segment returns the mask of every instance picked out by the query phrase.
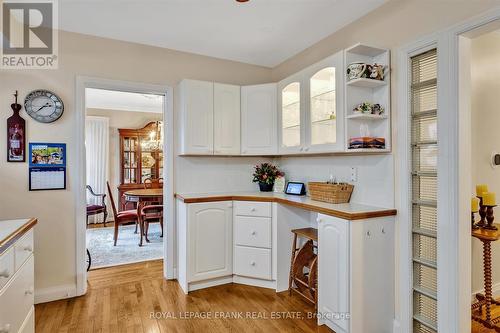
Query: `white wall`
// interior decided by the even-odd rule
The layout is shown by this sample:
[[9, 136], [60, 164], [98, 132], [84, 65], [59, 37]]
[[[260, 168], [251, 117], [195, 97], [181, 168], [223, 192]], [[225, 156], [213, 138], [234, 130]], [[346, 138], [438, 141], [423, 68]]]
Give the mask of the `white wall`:
[[[500, 32], [493, 32], [471, 40], [471, 80], [472, 140], [472, 181], [473, 185], [480, 183], [488, 184], [489, 190], [497, 193], [497, 200], [500, 199], [500, 167], [495, 169], [490, 166], [491, 155], [493, 151], [500, 152], [500, 105], [498, 97], [500, 92]], [[483, 289], [482, 243], [473, 237], [472, 242], [472, 291], [476, 292]], [[500, 242], [492, 242], [493, 260], [493, 285], [500, 283]], [[500, 211], [497, 207], [495, 214], [500, 217]], [[500, 293], [500, 284], [494, 289]], [[471, 196], [475, 190], [471, 189]]]
[[[162, 113], [141, 112], [137, 112], [103, 109], [94, 109], [90, 108], [86, 110], [86, 116], [92, 116], [107, 117], [109, 120], [109, 160], [108, 169], [109, 181], [113, 192], [113, 196], [116, 202], [119, 197], [117, 187], [120, 183], [120, 138], [118, 129], [123, 128], [136, 129], [141, 128], [150, 122], [158, 121], [162, 120]], [[111, 206], [109, 199], [107, 204], [109, 213], [108, 219], [112, 220], [113, 218]], [[89, 221], [93, 222], [90, 218]]]
[[[351, 200], [352, 202], [368, 204], [383, 207], [394, 208], [394, 186], [393, 155], [370, 156], [325, 156], [303, 157], [284, 157], [279, 160], [279, 164], [286, 174], [286, 179], [304, 182], [313, 181], [328, 181], [331, 173], [338, 181], [348, 182], [354, 184], [355, 186]], [[357, 168], [357, 182], [351, 182], [351, 167]]]

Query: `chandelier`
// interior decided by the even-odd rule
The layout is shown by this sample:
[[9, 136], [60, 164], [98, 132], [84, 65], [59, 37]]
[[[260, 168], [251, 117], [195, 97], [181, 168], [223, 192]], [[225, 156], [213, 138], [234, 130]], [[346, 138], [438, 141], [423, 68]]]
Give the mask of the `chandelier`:
[[146, 140], [142, 141], [141, 146], [143, 150], [148, 151], [154, 152], [158, 152], [163, 150], [163, 123], [160, 121], [156, 121], [156, 129], [150, 132], [148, 140]]

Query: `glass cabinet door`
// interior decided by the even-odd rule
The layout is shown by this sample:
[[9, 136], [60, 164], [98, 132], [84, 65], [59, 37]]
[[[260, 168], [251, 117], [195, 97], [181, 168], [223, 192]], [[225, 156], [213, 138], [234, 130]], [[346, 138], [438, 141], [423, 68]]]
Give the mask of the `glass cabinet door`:
[[310, 123], [310, 145], [314, 145], [335, 144], [337, 140], [337, 121], [336, 98], [336, 82], [335, 78], [336, 72], [336, 67], [327, 67], [316, 72], [310, 79], [310, 115], [309, 119]]
[[137, 182], [136, 176], [137, 174], [137, 149], [138, 141], [136, 137], [123, 137], [123, 164], [122, 169], [123, 175], [123, 179], [122, 183], [127, 184], [132, 184]]
[[301, 143], [301, 117], [300, 98], [301, 100], [300, 91], [300, 82], [293, 82], [284, 87], [281, 92], [282, 103], [281, 106], [281, 145], [284, 147], [298, 147]]

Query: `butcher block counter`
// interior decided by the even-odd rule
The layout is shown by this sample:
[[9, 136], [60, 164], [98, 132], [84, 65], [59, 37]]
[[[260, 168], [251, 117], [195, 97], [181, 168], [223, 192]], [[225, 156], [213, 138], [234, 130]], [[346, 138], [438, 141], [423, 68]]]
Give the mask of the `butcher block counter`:
[[354, 203], [336, 204], [332, 204], [313, 200], [307, 196], [303, 196], [287, 195], [282, 193], [266, 192], [238, 192], [232, 193], [176, 194], [176, 198], [188, 204], [193, 203], [213, 202], [222, 201], [245, 201], [268, 202], [274, 202], [299, 208], [352, 221], [378, 217], [393, 216], [397, 214], [396, 209], [378, 207]]
[[8, 220], [0, 221], [0, 256], [4, 252], [14, 243], [19, 239], [27, 232], [37, 223], [37, 219], [33, 218], [23, 219]]

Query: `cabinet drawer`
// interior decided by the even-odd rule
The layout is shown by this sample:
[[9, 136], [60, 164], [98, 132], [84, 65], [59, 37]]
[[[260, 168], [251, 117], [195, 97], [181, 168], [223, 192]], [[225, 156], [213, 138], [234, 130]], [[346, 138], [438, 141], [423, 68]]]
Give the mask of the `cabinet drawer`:
[[14, 248], [15, 263], [15, 267], [16, 271], [17, 271], [33, 252], [33, 230], [30, 230], [27, 234], [22, 237], [19, 241], [15, 243]]
[[266, 248], [271, 248], [271, 218], [267, 217], [238, 216], [236, 215], [234, 222], [234, 240], [236, 245], [250, 246]]
[[32, 307], [34, 302], [33, 290], [34, 286], [34, 275], [33, 256], [31, 256], [26, 263], [16, 274], [12, 282], [3, 292], [0, 296], [0, 305], [10, 304], [12, 306], [0, 306], [0, 328], [10, 327], [9, 332], [18, 332]]
[[235, 215], [251, 216], [266, 217], [271, 217], [271, 202], [263, 202], [241, 201], [234, 201], [234, 207]]
[[15, 249], [11, 248], [10, 249], [6, 251], [3, 255], [0, 256], [0, 290], [6, 285], [9, 280], [13, 276], [15, 271], [14, 258], [14, 250]]
[[271, 280], [271, 249], [265, 249], [239, 246], [235, 246], [234, 269], [234, 274], [244, 276], [257, 278]]

